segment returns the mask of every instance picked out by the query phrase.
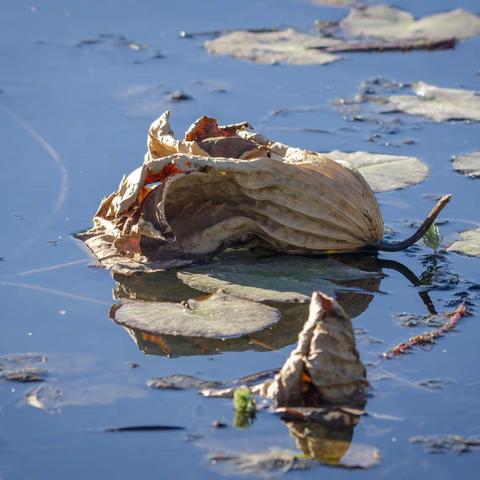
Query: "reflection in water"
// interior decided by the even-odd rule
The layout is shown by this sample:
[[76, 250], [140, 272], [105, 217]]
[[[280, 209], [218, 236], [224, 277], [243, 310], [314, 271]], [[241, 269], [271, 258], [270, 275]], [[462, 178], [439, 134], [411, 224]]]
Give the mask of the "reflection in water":
[[[258, 291], [279, 293], [288, 291], [288, 285], [292, 289], [305, 290], [310, 282], [317, 285], [321, 282], [333, 289], [339, 303], [352, 319], [360, 315], [366, 310], [373, 299], [374, 293], [379, 291], [384, 268], [393, 269], [400, 273], [416, 287], [422, 283], [408, 267], [396, 261], [380, 259], [373, 255], [345, 255], [326, 258], [316, 258], [294, 257], [294, 268], [286, 271], [282, 266], [282, 260], [289, 259], [288, 263], [292, 265], [292, 257], [273, 255], [249, 255], [244, 252], [223, 254], [219, 259], [222, 264], [222, 269], [215, 270], [215, 262], [208, 274], [209, 278], [219, 282], [234, 279], [244, 287]], [[146, 331], [124, 327], [142, 352], [148, 354], [175, 357], [189, 355], [210, 355], [231, 351], [269, 351], [278, 349], [294, 343], [308, 315], [308, 303], [294, 303], [271, 301], [266, 303], [278, 309], [281, 314], [281, 320], [272, 327], [259, 333], [251, 334], [238, 338], [229, 338], [225, 339], [168, 335], [155, 335]], [[186, 285], [177, 276], [178, 270], [170, 270], [165, 272], [127, 276], [114, 273], [114, 279], [117, 283], [113, 293], [115, 300], [140, 300], [150, 302], [181, 302], [192, 298], [200, 301], [207, 298], [209, 294]], [[245, 270], [245, 264], [253, 270], [260, 264], [269, 270], [267, 276], [238, 274], [240, 269]], [[436, 312], [427, 292], [421, 290], [419, 294], [430, 313]], [[225, 270], [225, 262], [234, 262], [229, 272]], [[111, 314], [113, 320], [118, 304], [114, 304]], [[332, 258], [340, 268], [332, 270]], [[342, 270], [345, 266], [347, 274]]]
[[[350, 317], [354, 318], [364, 312], [372, 300], [374, 291], [378, 293], [382, 276], [381, 266], [373, 268], [365, 261], [361, 261], [361, 257], [345, 256], [337, 264], [339, 268], [332, 272], [332, 259], [295, 257], [295, 268], [290, 271], [281, 270], [282, 280], [273, 274], [281, 264], [282, 257], [270, 255], [261, 259], [271, 273], [260, 279], [256, 276], [242, 276], [241, 280], [244, 287], [270, 292], [285, 292], [289, 286], [303, 288], [306, 281], [323, 282], [335, 289], [338, 301]], [[266, 302], [280, 311], [281, 319], [272, 327], [264, 331], [237, 338], [225, 339], [168, 335], [154, 335], [145, 331], [129, 328], [125, 328], [142, 352], [147, 354], [164, 355], [174, 357], [188, 355], [210, 355], [230, 351], [265, 351], [274, 350], [295, 343], [308, 315], [308, 303], [277, 302]], [[128, 276], [115, 274], [114, 278], [117, 283], [114, 293], [114, 299], [141, 300], [151, 302], [179, 302], [192, 298], [199, 300], [206, 299], [208, 295], [184, 284], [177, 276], [176, 269], [165, 272]], [[225, 280], [225, 269], [218, 273], [214, 271], [208, 273], [210, 277], [217, 275], [218, 279]], [[114, 320], [116, 307], [113, 306], [111, 315]], [[304, 277], [303, 283], [299, 286], [299, 277]], [[251, 255], [250, 262], [259, 258]], [[347, 275], [342, 271], [344, 265]], [[238, 256], [233, 255], [237, 262]]]

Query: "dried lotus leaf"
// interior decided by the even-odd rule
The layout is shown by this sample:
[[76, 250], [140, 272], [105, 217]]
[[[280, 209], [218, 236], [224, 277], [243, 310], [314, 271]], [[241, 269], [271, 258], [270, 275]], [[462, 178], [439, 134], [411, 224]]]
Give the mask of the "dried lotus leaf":
[[[223, 126], [204, 116], [191, 127], [187, 136], [196, 140], [175, 140], [168, 122], [169, 111], [165, 113], [149, 127], [148, 148], [143, 165], [121, 180], [118, 191], [103, 200], [94, 219], [94, 228], [79, 235], [104, 266], [118, 273], [152, 272], [204, 261], [231, 247], [258, 247], [284, 253], [316, 255], [385, 249], [392, 251], [404, 248], [419, 239], [450, 198], [444, 197], [417, 232], [404, 242], [389, 244], [383, 241], [383, 222], [377, 201], [369, 185], [359, 172], [344, 162], [334, 161], [325, 155], [287, 146], [245, 131], [246, 123]], [[232, 157], [213, 157], [207, 150], [216, 155], [229, 153]]]
[[298, 344], [273, 380], [265, 382], [260, 390], [262, 395], [273, 400], [279, 407], [300, 405], [308, 402], [305, 392], [310, 389], [313, 401], [335, 404], [364, 404], [364, 388], [368, 385], [365, 367], [361, 361], [355, 343], [355, 338], [351, 321], [342, 308], [334, 299], [326, 296], [319, 292], [314, 292], [310, 306], [309, 317], [299, 335]]

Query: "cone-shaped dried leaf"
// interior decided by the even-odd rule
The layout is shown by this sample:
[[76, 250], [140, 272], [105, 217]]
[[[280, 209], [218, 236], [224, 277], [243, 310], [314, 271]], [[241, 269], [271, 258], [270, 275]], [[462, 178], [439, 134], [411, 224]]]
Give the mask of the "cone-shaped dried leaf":
[[386, 112], [391, 111], [399, 111], [413, 115], [423, 116], [438, 122], [449, 120], [463, 120], [480, 121], [480, 96], [479, 92], [469, 90], [448, 88], [442, 88], [420, 81], [414, 83], [412, 87], [415, 95], [395, 95], [382, 98], [382, 110]]
[[473, 256], [480, 257], [480, 228], [469, 230], [463, 232], [459, 234], [459, 240], [455, 241], [447, 247], [447, 251], [454, 252], [469, 256]]
[[255, 32], [245, 31], [236, 31], [227, 33], [215, 39], [204, 42], [204, 47], [211, 53], [217, 55], [227, 55], [240, 59], [269, 64], [282, 63], [301, 65], [306, 64], [328, 64], [340, 58], [319, 49], [341, 43], [341, 41], [326, 37], [318, 37], [297, 32], [293, 28], [280, 31]]
[[480, 35], [480, 16], [458, 9], [427, 16], [417, 20], [410, 13], [400, 9], [386, 5], [373, 5], [352, 10], [346, 18], [340, 24], [343, 30], [353, 36], [360, 36], [373, 37], [388, 40], [406, 40], [421, 39], [436, 40], [453, 38], [462, 39]]
[[378, 192], [388, 191], [403, 188], [420, 183], [428, 176], [429, 169], [423, 162], [414, 157], [371, 153], [362, 151], [349, 153], [338, 151], [333, 151], [324, 154], [335, 161], [342, 161], [347, 163], [360, 172], [365, 178], [373, 191]]
[[[214, 119], [203, 117], [193, 125], [183, 141], [173, 138], [166, 111], [150, 128], [147, 153], [144, 164], [122, 180], [118, 190], [103, 200], [94, 219], [94, 227], [80, 236], [104, 266], [120, 273], [149, 272], [192, 263], [213, 256], [230, 247], [255, 246], [286, 253], [310, 253], [319, 254], [357, 251], [376, 247], [383, 237], [383, 222], [374, 194], [362, 176], [346, 164], [334, 161], [323, 155], [280, 144], [243, 130], [248, 123], [220, 127]], [[223, 157], [227, 152], [237, 157]]]
[[353, 328], [350, 319], [335, 300], [318, 292], [313, 293], [309, 316], [299, 337], [298, 344], [272, 382], [266, 382], [261, 389], [263, 395], [274, 400], [278, 406], [300, 405], [306, 402], [306, 392], [310, 392], [317, 401], [336, 404], [347, 403], [360, 403], [364, 401], [362, 391], [367, 384], [365, 368], [356, 349]]
[[467, 176], [472, 177], [480, 177], [480, 151], [476, 151], [468, 154], [455, 156], [453, 160], [453, 168], [457, 171]]
[[237, 337], [256, 332], [261, 331], [274, 325], [280, 318], [278, 310], [268, 306], [230, 296], [219, 291], [207, 299], [202, 301], [190, 300], [184, 303], [127, 301], [115, 310], [114, 315], [115, 322], [126, 327], [140, 330], [154, 334], [180, 335], [190, 337], [205, 337], [218, 338]]

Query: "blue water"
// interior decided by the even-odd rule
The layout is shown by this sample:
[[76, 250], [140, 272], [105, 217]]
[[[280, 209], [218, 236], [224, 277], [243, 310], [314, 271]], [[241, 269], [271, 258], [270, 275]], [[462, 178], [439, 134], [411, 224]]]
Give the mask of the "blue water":
[[[237, 2], [69, 1], [27, 2], [20, 0], [2, 4], [0, 18], [0, 110], [1, 152], [0, 199], [1, 203], [0, 270], [0, 354], [37, 351], [48, 355], [49, 381], [76, 398], [83, 392], [91, 405], [69, 405], [54, 414], [33, 408], [23, 400], [31, 385], [0, 381], [0, 479], [121, 478], [176, 475], [180, 478], [216, 478], [222, 471], [208, 462], [209, 450], [263, 450], [273, 447], [296, 448], [283, 422], [264, 411], [248, 431], [233, 428], [231, 400], [204, 399], [192, 392], [153, 391], [145, 385], [150, 377], [182, 372], [210, 379], [228, 379], [281, 365], [291, 349], [291, 344], [272, 352], [257, 348], [172, 357], [142, 354], [125, 330], [108, 319], [115, 283], [108, 272], [93, 267], [88, 252], [73, 239], [71, 234], [88, 227], [101, 198], [115, 189], [121, 176], [142, 163], [148, 124], [166, 109], [172, 109], [172, 124], [179, 136], [197, 116], [208, 114], [226, 124], [246, 120], [269, 137], [314, 150], [365, 150], [417, 156], [430, 166], [430, 177], [419, 186], [378, 195], [385, 221], [403, 237], [410, 232], [403, 220], [420, 220], [433, 204], [427, 194], [453, 193], [454, 199], [441, 216], [449, 222], [441, 227], [447, 244], [457, 233], [480, 223], [477, 205], [479, 183], [452, 171], [451, 155], [480, 149], [480, 124], [407, 122], [396, 135], [386, 135], [374, 144], [367, 140], [376, 127], [370, 123], [348, 122], [331, 102], [340, 97], [353, 97], [363, 80], [378, 76], [406, 82], [420, 79], [440, 86], [479, 89], [479, 38], [467, 40], [451, 51], [345, 55], [343, 60], [324, 66], [269, 66], [210, 56], [201, 46], [202, 38], [183, 39], [178, 33], [223, 29], [291, 26], [310, 30], [315, 18], [340, 19], [344, 9], [318, 7], [299, 0], [274, 0]], [[423, 351], [381, 364], [396, 378], [382, 381], [373, 367], [369, 369], [374, 389], [367, 410], [401, 418], [397, 421], [364, 417], [355, 429], [352, 442], [376, 447], [382, 452], [382, 461], [371, 470], [355, 472], [321, 466], [311, 471], [288, 473], [294, 478], [361, 476], [371, 478], [470, 478], [480, 459], [478, 453], [431, 455], [408, 441], [413, 435], [454, 433], [478, 436], [479, 361], [480, 357], [478, 316], [464, 318], [458, 328], [429, 352]], [[427, 313], [416, 289], [398, 272], [384, 269], [386, 275], [369, 306], [353, 323], [384, 343], [372, 343], [360, 335], [357, 346], [365, 363], [377, 361], [380, 353], [418, 331], [400, 327], [391, 315], [398, 312]], [[451, 254], [440, 262], [462, 279], [454, 290], [433, 290], [430, 295], [438, 311], [449, 309], [448, 302], [465, 289], [465, 281], [480, 282], [479, 260]], [[409, 1], [395, 2], [418, 16], [457, 7], [480, 12], [479, 1]], [[429, 263], [426, 247], [381, 256], [404, 264], [419, 276]], [[107, 426], [162, 424], [185, 426], [185, 431], [118, 434], [100, 432]], [[139, 51], [117, 46], [114, 39], [101, 44], [76, 44], [103, 34], [121, 35], [150, 48]], [[440, 390], [415, 388], [416, 381], [444, 377], [453, 381]], [[273, 110], [317, 106], [314, 111], [272, 117]], [[180, 88], [194, 99], [171, 104], [167, 93]], [[212, 429], [214, 419], [229, 423], [227, 430]], [[414, 138], [414, 145], [402, 145], [404, 138]], [[328, 133], [310, 133], [305, 128], [322, 129]], [[130, 361], [141, 367], [129, 368]]]

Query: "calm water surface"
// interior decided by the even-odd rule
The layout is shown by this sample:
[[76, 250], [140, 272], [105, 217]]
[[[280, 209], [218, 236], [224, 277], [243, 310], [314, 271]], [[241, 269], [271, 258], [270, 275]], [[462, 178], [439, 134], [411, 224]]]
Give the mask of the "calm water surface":
[[[416, 187], [379, 195], [384, 221], [402, 237], [410, 233], [409, 221], [422, 219], [433, 203], [430, 195], [451, 192], [455, 198], [442, 215], [445, 242], [455, 239], [455, 233], [480, 224], [478, 183], [452, 171], [451, 155], [480, 149], [480, 124], [450, 123], [437, 124], [404, 118], [396, 134], [385, 133], [375, 144], [367, 140], [378, 127], [368, 122], [348, 122], [331, 103], [336, 98], [353, 96], [364, 79], [380, 76], [407, 83], [417, 79], [444, 86], [480, 89], [480, 38], [464, 42], [452, 51], [350, 55], [328, 66], [266, 66], [211, 56], [201, 48], [202, 38], [181, 39], [179, 31], [200, 32], [220, 29], [292, 26], [309, 30], [315, 18], [340, 19], [343, 9], [317, 7], [297, 0], [272, 0], [228, 3], [217, 1], [28, 1], [3, 3], [0, 16], [0, 128], [2, 139], [0, 269], [0, 354], [40, 352], [48, 356], [49, 383], [63, 391], [66, 405], [54, 414], [30, 407], [24, 400], [32, 385], [0, 381], [0, 479], [14, 479], [166, 477], [174, 473], [179, 478], [214, 478], [222, 476], [221, 470], [207, 462], [211, 450], [260, 451], [274, 447], [295, 449], [295, 441], [283, 422], [264, 411], [249, 430], [234, 429], [231, 400], [204, 399], [192, 392], [152, 391], [145, 382], [153, 376], [181, 373], [212, 379], [228, 379], [281, 365], [291, 349], [302, 322], [301, 312], [291, 312], [274, 352], [246, 342], [206, 345], [176, 344], [170, 359], [151, 343], [140, 344], [151, 354], [145, 355], [125, 330], [111, 322], [108, 315], [116, 283], [108, 272], [94, 268], [87, 252], [72, 239], [72, 233], [88, 227], [101, 197], [115, 189], [122, 174], [130, 171], [142, 162], [148, 125], [166, 109], [171, 109], [173, 127], [179, 135], [199, 115], [208, 114], [227, 124], [248, 119], [260, 132], [284, 142], [316, 150], [364, 150], [419, 156], [431, 169], [428, 179]], [[428, 352], [423, 351], [381, 364], [391, 378], [369, 368], [373, 389], [367, 410], [399, 419], [364, 417], [352, 434], [352, 444], [368, 444], [381, 450], [383, 460], [371, 470], [355, 472], [321, 466], [308, 472], [289, 472], [291, 478], [345, 477], [392, 478], [469, 478], [480, 465], [478, 453], [432, 455], [408, 441], [411, 436], [425, 434], [479, 435], [480, 353], [478, 316], [463, 319], [457, 330]], [[399, 271], [383, 268], [384, 278], [356, 312], [354, 326], [368, 333], [358, 336], [358, 348], [365, 363], [377, 361], [380, 353], [422, 329], [406, 329], [395, 320], [395, 312], [428, 313], [416, 288]], [[441, 258], [430, 296], [438, 311], [447, 310], [468, 293], [471, 303], [480, 300], [471, 287], [480, 281], [480, 261], [452, 254]], [[418, 16], [457, 7], [479, 12], [479, 1], [396, 1]], [[421, 245], [406, 252], [381, 256], [405, 264], [419, 277], [433, 265], [427, 249]], [[180, 425], [184, 431], [118, 434], [101, 432], [105, 427], [146, 424]], [[452, 381], [440, 389], [417, 388], [418, 381], [441, 378]], [[119, 35], [151, 47], [138, 51], [117, 45]], [[180, 89], [192, 96], [193, 100], [170, 104], [168, 93]], [[300, 109], [315, 105], [316, 110], [275, 117], [270, 114], [280, 108]], [[213, 420], [225, 421], [230, 427], [218, 431], [210, 426]], [[412, 145], [402, 144], [404, 138], [416, 140]], [[307, 127], [326, 131], [312, 134]]]

